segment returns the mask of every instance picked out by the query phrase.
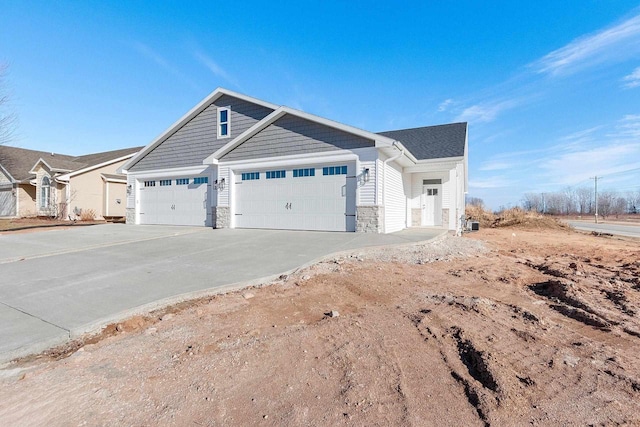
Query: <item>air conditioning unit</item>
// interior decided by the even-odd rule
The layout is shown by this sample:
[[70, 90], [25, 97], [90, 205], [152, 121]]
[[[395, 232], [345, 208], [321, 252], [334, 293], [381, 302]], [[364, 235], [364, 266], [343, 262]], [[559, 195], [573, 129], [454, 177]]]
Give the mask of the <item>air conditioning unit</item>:
[[472, 221], [471, 224], [471, 231], [479, 231], [479, 226], [480, 228], [479, 222], [475, 221]]

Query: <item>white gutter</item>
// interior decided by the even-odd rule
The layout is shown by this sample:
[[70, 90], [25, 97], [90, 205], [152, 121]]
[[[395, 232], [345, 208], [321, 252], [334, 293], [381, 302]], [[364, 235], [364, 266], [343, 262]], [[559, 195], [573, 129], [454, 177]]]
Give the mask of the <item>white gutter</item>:
[[[404, 155], [404, 149], [398, 147], [397, 141], [392, 142], [392, 147], [395, 147], [399, 151], [397, 155], [393, 157], [387, 159], [383, 162], [382, 173], [382, 206], [386, 208], [385, 199], [385, 186], [386, 170], [388, 162], [394, 161], [398, 159]], [[385, 226], [385, 233], [386, 231], [386, 224]], [[386, 214], [385, 217], [386, 219]]]

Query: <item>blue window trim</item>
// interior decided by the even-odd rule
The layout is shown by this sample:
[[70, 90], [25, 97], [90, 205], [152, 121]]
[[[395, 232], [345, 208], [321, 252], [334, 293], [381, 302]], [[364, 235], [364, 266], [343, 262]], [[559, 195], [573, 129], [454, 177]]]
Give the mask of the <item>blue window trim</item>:
[[207, 184], [208, 182], [208, 177], [195, 177], [193, 180], [193, 184]]
[[241, 176], [242, 181], [253, 180], [259, 180], [260, 178], [260, 173], [258, 172], [244, 172], [246, 173], [242, 173]]
[[170, 180], [160, 180], [160, 186], [171, 186], [172, 184], [172, 180], [168, 179]]
[[293, 172], [293, 177], [304, 177], [315, 176], [315, 168], [305, 168], [303, 169], [294, 169]]
[[278, 170], [276, 171], [267, 171], [266, 174], [266, 179], [275, 179], [286, 178], [286, 170]]
[[323, 175], [327, 176], [330, 175], [347, 175], [347, 166], [331, 166], [329, 167], [323, 167]]

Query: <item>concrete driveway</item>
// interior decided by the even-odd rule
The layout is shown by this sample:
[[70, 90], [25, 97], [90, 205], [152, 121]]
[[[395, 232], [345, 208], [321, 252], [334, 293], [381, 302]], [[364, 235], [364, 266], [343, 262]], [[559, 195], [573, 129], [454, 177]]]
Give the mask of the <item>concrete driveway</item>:
[[109, 224], [96, 226], [23, 233], [0, 234], [0, 363], [24, 355], [38, 352], [137, 312], [143, 312], [170, 302], [242, 286], [270, 278], [336, 252], [364, 247], [406, 243], [429, 240], [446, 232], [438, 229], [412, 229], [388, 235], [264, 230], [216, 230], [204, 228]]

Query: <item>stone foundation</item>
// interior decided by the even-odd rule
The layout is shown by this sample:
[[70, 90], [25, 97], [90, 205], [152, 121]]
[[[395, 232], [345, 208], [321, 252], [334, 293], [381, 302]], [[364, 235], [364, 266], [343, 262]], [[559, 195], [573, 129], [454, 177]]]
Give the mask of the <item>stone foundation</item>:
[[356, 206], [356, 231], [366, 233], [382, 233], [384, 225], [384, 207], [380, 206]]
[[135, 224], [135, 208], [126, 208], [126, 214], [125, 218], [126, 224]]
[[230, 228], [230, 207], [222, 206], [218, 206], [216, 207], [212, 207], [212, 222], [213, 228], [219, 229], [224, 228]]

